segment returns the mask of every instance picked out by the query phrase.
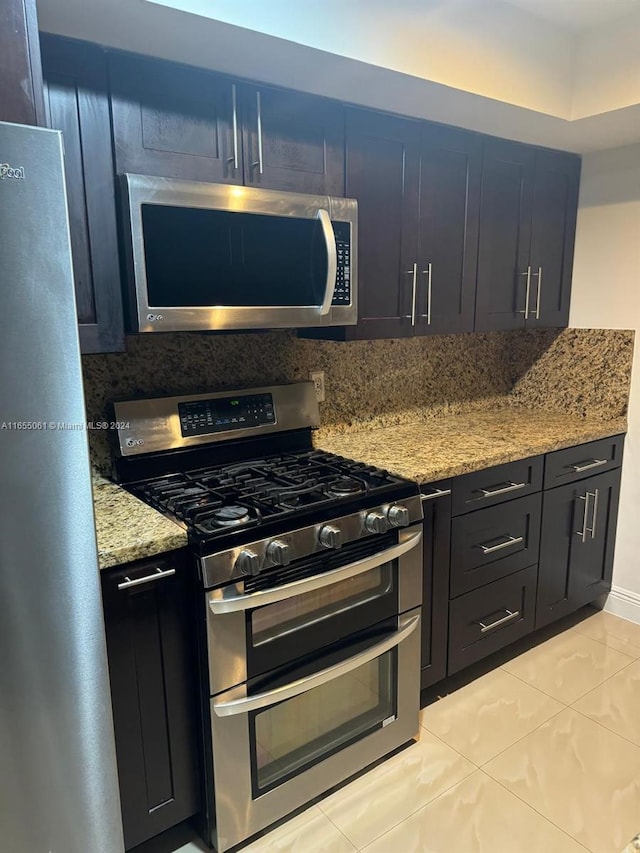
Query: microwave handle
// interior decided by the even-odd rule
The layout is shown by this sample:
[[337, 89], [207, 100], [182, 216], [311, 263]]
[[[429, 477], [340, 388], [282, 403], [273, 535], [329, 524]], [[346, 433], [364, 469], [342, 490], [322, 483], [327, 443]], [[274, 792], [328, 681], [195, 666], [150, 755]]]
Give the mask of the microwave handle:
[[318, 672], [277, 688], [252, 696], [246, 696], [246, 684], [216, 697], [213, 701], [213, 710], [218, 717], [234, 716], [265, 708], [307, 692], [314, 688], [343, 676], [395, 648], [407, 639], [420, 624], [420, 615], [413, 612], [400, 616], [398, 629], [376, 644], [348, 659]]
[[320, 315], [324, 316], [329, 313], [335, 290], [337, 274], [337, 250], [335, 237], [330, 216], [328, 211], [324, 209], [319, 209], [317, 215], [321, 225], [326, 245], [327, 253], [327, 277], [324, 297], [320, 309]]

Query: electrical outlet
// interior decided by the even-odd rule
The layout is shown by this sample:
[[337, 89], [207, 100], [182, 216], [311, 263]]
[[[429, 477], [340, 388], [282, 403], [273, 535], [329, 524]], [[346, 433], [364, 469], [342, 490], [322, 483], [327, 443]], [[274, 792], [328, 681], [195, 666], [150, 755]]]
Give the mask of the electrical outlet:
[[324, 371], [315, 371], [310, 373], [310, 378], [313, 382], [315, 386], [316, 396], [318, 402], [322, 402], [325, 401], [325, 376]]

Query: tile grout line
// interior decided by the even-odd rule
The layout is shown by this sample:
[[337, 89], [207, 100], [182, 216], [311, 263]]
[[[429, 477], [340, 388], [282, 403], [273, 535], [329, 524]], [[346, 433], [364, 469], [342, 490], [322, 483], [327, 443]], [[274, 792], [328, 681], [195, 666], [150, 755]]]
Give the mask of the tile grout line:
[[[614, 651], [618, 651], [622, 654], [626, 654], [629, 656], [627, 652], [609, 645], [602, 639], [596, 638], [582, 632], [573, 627], [574, 628], [567, 629], [582, 636], [592, 640]], [[619, 637], [614, 634], [610, 634], [610, 638], [614, 639], [622, 644], [627, 643], [634, 648], [638, 650], [638, 655], [633, 659], [636, 660], [640, 659], [640, 644], [637, 645], [629, 641], [625, 638]]]
[[571, 710], [577, 713], [585, 719], [597, 725], [602, 728], [608, 733], [616, 736], [640, 750], [640, 744], [631, 740], [627, 737], [612, 729], [602, 723], [598, 720], [596, 720], [578, 709], [570, 706]]
[[563, 700], [558, 698], [548, 693], [541, 688], [533, 685], [529, 682], [517, 675], [507, 670], [502, 667], [499, 667], [502, 671], [510, 675], [529, 687], [537, 690], [545, 696], [549, 698], [553, 699], [566, 707], [571, 707]]
[[549, 824], [553, 826], [581, 847], [588, 853], [599, 853], [599, 851], [595, 851], [585, 845], [545, 815], [532, 805], [506, 786], [499, 780], [494, 778], [490, 773], [480, 768], [481, 772], [485, 773], [489, 778], [521, 802]]
[[[366, 847], [373, 843], [414, 815], [419, 811], [462, 782], [467, 779], [474, 773], [481, 768], [469, 759], [468, 759], [432, 732], [425, 729], [425, 732], [436, 739], [450, 749], [460, 757], [472, 765], [473, 769], [455, 782], [450, 785], [434, 797], [423, 803], [399, 821], [368, 842], [364, 847]], [[320, 803], [316, 803], [322, 812], [336, 828], [340, 829], [323, 810]], [[353, 842], [340, 830], [339, 830], [356, 849], [361, 853], [364, 848], [360, 848]], [[420, 728], [425, 728], [420, 725]]]

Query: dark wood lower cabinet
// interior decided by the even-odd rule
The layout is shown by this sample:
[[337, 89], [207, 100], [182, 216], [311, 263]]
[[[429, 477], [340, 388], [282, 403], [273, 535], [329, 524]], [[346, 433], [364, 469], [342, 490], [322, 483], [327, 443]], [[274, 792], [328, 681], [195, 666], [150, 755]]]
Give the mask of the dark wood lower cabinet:
[[541, 627], [572, 612], [610, 590], [620, 487], [621, 468], [544, 492], [540, 560], [537, 597], [536, 628]]
[[[191, 604], [189, 567], [183, 552], [173, 552], [158, 559], [146, 560], [102, 573], [103, 598], [125, 845], [127, 850], [193, 815], [199, 808], [199, 767], [197, 737], [196, 651], [193, 634], [194, 619], [190, 615]], [[129, 584], [149, 577], [147, 583]]]
[[448, 601], [451, 528], [451, 510], [450, 483], [444, 481], [429, 487], [425, 487], [423, 504], [424, 518], [423, 549], [423, 595], [421, 673], [421, 689], [431, 686], [446, 677], [447, 661]]

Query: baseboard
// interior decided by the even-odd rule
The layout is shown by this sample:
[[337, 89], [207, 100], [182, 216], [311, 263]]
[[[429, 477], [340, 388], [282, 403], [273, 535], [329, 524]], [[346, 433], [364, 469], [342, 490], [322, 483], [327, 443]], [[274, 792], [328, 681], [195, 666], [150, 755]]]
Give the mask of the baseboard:
[[635, 592], [618, 587], [613, 587], [606, 599], [604, 606], [604, 610], [619, 616], [635, 623], [640, 624], [640, 594]]

